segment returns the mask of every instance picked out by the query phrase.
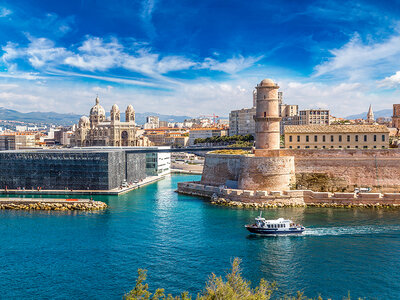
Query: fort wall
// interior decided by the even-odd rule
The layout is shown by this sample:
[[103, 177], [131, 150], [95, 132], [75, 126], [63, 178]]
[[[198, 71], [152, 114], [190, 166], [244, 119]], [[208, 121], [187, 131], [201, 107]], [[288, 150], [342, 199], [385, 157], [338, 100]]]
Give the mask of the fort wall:
[[282, 190], [289, 189], [291, 184], [295, 183], [294, 162], [294, 158], [289, 156], [281, 157], [259, 157], [240, 155], [231, 155], [207, 154], [206, 157], [201, 181], [203, 184], [216, 186], [223, 185], [236, 188], [254, 190], [258, 189], [271, 190]]
[[334, 206], [393, 206], [400, 206], [400, 193], [343, 193], [315, 192], [308, 190], [269, 191], [263, 191], [259, 190], [255, 191], [249, 190], [222, 188], [209, 185], [205, 185], [200, 182], [183, 182], [178, 184], [178, 192], [191, 195], [206, 197], [217, 203], [230, 203], [235, 204], [232, 206], [238, 206], [237, 203], [248, 204], [256, 204], [259, 206]]

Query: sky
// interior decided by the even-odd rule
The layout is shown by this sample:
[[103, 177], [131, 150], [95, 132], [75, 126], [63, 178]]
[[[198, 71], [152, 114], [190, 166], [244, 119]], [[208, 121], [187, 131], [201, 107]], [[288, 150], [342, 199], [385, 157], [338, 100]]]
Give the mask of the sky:
[[334, 116], [341, 117], [366, 111], [371, 103], [374, 110], [391, 109], [393, 103], [400, 103], [400, 1], [342, 1], [214, 0], [191, 1], [187, 0], [79, 0], [34, 0], [0, 1], [0, 106], [25, 112], [34, 111], [49, 111], [87, 115], [97, 96], [107, 111], [116, 102], [123, 111], [131, 103], [137, 112], [157, 112], [163, 114], [198, 116], [211, 115], [228, 116], [231, 110], [252, 107], [252, 89], [264, 78], [271, 78], [279, 84], [285, 103], [299, 105], [300, 109], [315, 108], [328, 108]]

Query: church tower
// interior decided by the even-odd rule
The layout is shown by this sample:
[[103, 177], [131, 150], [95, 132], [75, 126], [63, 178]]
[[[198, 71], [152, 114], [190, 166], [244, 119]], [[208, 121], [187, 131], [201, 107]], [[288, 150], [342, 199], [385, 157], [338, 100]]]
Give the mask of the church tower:
[[110, 114], [111, 120], [112, 122], [119, 121], [120, 121], [120, 110], [117, 104], [114, 104], [111, 109]]
[[374, 124], [375, 122], [374, 116], [372, 108], [372, 105], [370, 105], [367, 115], [367, 123], [370, 124]]
[[127, 110], [126, 108], [125, 116], [126, 122], [133, 122], [134, 124], [135, 120], [135, 113], [134, 109], [132, 105], [128, 105]]

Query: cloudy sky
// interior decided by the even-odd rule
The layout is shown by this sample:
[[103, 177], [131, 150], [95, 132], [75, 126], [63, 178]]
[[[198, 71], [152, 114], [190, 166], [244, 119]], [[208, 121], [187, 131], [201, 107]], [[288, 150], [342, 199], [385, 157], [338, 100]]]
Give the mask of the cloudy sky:
[[198, 1], [176, 0], [131, 0], [58, 0], [14, 0], [0, 2], [0, 106], [21, 111], [50, 111], [87, 114], [97, 94], [107, 111], [114, 102], [122, 108], [132, 103], [137, 111], [196, 116], [215, 113], [226, 117], [230, 110], [251, 106], [253, 87], [264, 78], [272, 78], [280, 84], [286, 104], [299, 104], [301, 108], [329, 108], [336, 117], [366, 111], [371, 102], [375, 110], [391, 108], [392, 103], [400, 103], [400, 1], [298, 1], [232, 0], [228, 1], [208, 0]]

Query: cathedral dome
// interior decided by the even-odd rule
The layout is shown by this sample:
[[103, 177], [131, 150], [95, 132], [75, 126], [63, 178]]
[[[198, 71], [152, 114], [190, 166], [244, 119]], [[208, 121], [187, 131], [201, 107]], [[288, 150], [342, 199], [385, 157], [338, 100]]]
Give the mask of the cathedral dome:
[[276, 86], [276, 85], [272, 79], [265, 79], [260, 82], [260, 86]]
[[79, 121], [79, 127], [84, 127], [85, 125], [89, 125], [90, 123], [90, 121], [88, 117], [84, 116], [82, 116]]
[[100, 98], [96, 97], [96, 104], [91, 108], [90, 115], [104, 116], [105, 118], [105, 111], [103, 107], [99, 104], [99, 99]]

